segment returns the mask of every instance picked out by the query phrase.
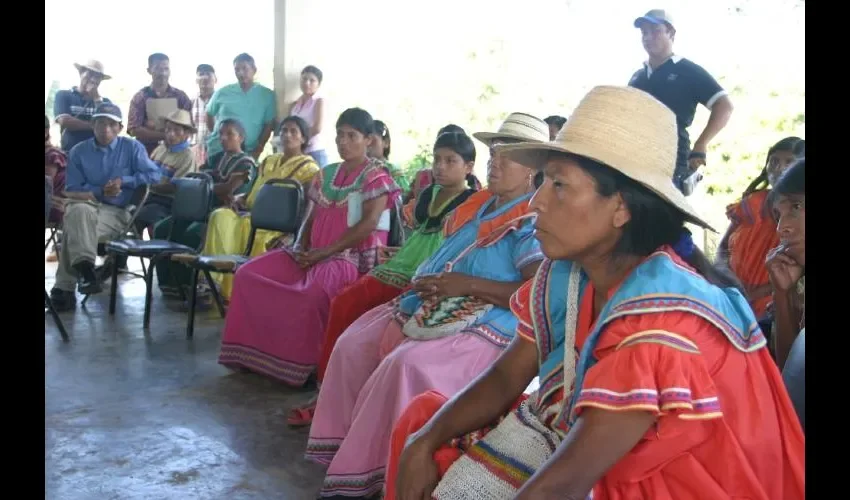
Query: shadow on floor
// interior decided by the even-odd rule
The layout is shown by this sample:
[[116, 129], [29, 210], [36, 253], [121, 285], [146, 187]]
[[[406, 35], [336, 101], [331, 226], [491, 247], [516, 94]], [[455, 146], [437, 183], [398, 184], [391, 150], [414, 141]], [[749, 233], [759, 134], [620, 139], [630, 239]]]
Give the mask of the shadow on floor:
[[[64, 344], [49, 314], [45, 314], [45, 476], [46, 500], [152, 499], [313, 499], [320, 486], [324, 469], [302, 459], [307, 437], [306, 429], [294, 430], [285, 425], [285, 411], [311, 397], [311, 392], [291, 389], [258, 375], [234, 373], [216, 364], [222, 323], [215, 310], [198, 314], [194, 340], [185, 339], [186, 315], [180, 304], [168, 303], [155, 292], [150, 332], [145, 334], [141, 327], [144, 302], [144, 282], [140, 279], [122, 278], [115, 317], [108, 316], [108, 292], [91, 298], [84, 309], [61, 314], [72, 340]], [[45, 265], [45, 288], [51, 289], [55, 265]]]

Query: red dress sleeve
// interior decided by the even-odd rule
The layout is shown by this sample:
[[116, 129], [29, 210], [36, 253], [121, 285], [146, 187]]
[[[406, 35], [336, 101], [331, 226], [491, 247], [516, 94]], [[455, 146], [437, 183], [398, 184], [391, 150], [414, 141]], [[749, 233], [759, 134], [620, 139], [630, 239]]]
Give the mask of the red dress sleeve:
[[534, 279], [526, 281], [512, 296], [509, 303], [511, 311], [518, 320], [517, 329], [517, 335], [528, 341], [536, 343], [530, 307], [530, 298], [532, 286]]
[[722, 335], [713, 325], [699, 317], [683, 312], [665, 312], [623, 317], [614, 321], [606, 327], [594, 352], [597, 362], [586, 375], [576, 408], [594, 407], [612, 411], [648, 411], [660, 416], [675, 415], [682, 419], [709, 419], [721, 417], [718, 393], [705, 357], [701, 353], [700, 343], [724, 342]]

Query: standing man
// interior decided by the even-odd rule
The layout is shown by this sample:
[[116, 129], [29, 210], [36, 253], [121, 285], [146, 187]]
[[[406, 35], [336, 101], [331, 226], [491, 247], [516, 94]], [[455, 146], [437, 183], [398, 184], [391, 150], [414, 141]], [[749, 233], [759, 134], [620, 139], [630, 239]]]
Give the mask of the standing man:
[[182, 109], [191, 112], [192, 102], [186, 93], [169, 85], [170, 69], [170, 62], [167, 55], [160, 53], [155, 53], [149, 56], [147, 71], [152, 79], [151, 85], [145, 87], [135, 94], [130, 103], [127, 124], [127, 131], [130, 136], [134, 137], [145, 146], [146, 151], [150, 154], [165, 137], [164, 122], [163, 118], [177, 109]]
[[195, 161], [198, 166], [203, 165], [206, 161], [206, 141], [209, 139], [210, 129], [207, 125], [206, 112], [208, 103], [214, 92], [217, 80], [214, 68], [208, 64], [200, 64], [196, 70], [196, 80], [199, 90], [198, 96], [192, 102], [192, 120], [197, 130], [192, 139], [193, 148], [195, 155]]
[[135, 189], [142, 184], [157, 184], [161, 178], [160, 168], [150, 160], [142, 145], [136, 140], [118, 135], [122, 128], [122, 117], [120, 109], [111, 103], [104, 103], [98, 106], [92, 117], [94, 137], [78, 144], [71, 150], [66, 172], [65, 194], [67, 199], [59, 261], [54, 287], [50, 294], [54, 306], [60, 310], [73, 309], [76, 303], [75, 288], [84, 294], [100, 293], [101, 286], [95, 272], [97, 244], [118, 237], [130, 220], [130, 214], [126, 209]]
[[90, 60], [84, 63], [73, 63], [80, 75], [80, 84], [72, 89], [58, 91], [54, 98], [54, 116], [56, 121], [60, 126], [60, 148], [67, 153], [77, 144], [86, 140], [91, 139], [94, 135], [91, 121], [97, 105], [103, 102], [107, 103], [112, 102], [108, 99], [100, 97], [98, 89], [101, 82], [112, 77], [105, 74], [103, 64], [96, 60]]
[[222, 120], [230, 118], [238, 120], [245, 129], [245, 145], [243, 150], [258, 159], [271, 135], [274, 126], [276, 114], [276, 96], [272, 90], [254, 82], [256, 67], [254, 58], [246, 53], [241, 53], [233, 60], [234, 70], [238, 83], [225, 86], [215, 92], [207, 105], [207, 126], [212, 132], [207, 141], [207, 155], [211, 156], [223, 150], [220, 143], [218, 125]]
[[[651, 94], [676, 114], [679, 140], [677, 160], [673, 183], [686, 196], [690, 195], [702, 176], [697, 170], [706, 164], [706, 151], [711, 140], [726, 126], [733, 111], [733, 105], [725, 90], [705, 69], [691, 61], [673, 53], [673, 44], [676, 32], [672, 18], [665, 10], [653, 9], [634, 21], [634, 26], [641, 30], [643, 46], [649, 57], [643, 68], [637, 71], [630, 80], [629, 85]], [[691, 147], [687, 129], [692, 124], [698, 102], [711, 111], [707, 125]]]

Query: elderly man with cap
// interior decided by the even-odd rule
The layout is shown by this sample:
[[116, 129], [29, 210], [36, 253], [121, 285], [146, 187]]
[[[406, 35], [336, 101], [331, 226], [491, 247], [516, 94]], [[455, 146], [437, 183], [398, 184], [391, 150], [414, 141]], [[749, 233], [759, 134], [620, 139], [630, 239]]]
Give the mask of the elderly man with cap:
[[90, 60], [86, 62], [74, 64], [80, 75], [80, 84], [69, 90], [61, 90], [56, 93], [54, 100], [54, 116], [61, 129], [61, 139], [60, 146], [63, 151], [68, 152], [77, 144], [93, 137], [91, 118], [98, 104], [112, 102], [108, 99], [100, 96], [98, 90], [100, 83], [112, 77], [104, 73], [104, 66], [100, 61]]
[[126, 208], [135, 189], [140, 185], [158, 183], [162, 175], [159, 167], [149, 159], [143, 145], [134, 139], [118, 135], [122, 129], [122, 114], [118, 107], [109, 102], [98, 105], [92, 117], [94, 137], [78, 144], [71, 150], [67, 168], [65, 192], [68, 199], [64, 217], [64, 228], [59, 262], [54, 287], [51, 291], [51, 298], [56, 308], [62, 310], [72, 309], [76, 301], [74, 292], [75, 286], [84, 294], [98, 293], [102, 290], [95, 272], [95, 264], [97, 244], [117, 237], [129, 221], [130, 215]]
[[162, 181], [158, 184], [151, 186], [151, 192], [145, 204], [140, 210], [135, 219], [135, 225], [140, 234], [146, 227], [153, 235], [153, 226], [160, 221], [170, 216], [174, 193], [177, 189], [171, 181], [182, 177], [197, 170], [196, 157], [191, 148], [191, 139], [197, 130], [188, 111], [180, 109], [173, 112], [165, 118], [165, 139], [151, 154], [151, 158], [162, 170]]
[[[727, 93], [720, 85], [704, 68], [685, 58], [674, 54], [673, 47], [676, 31], [672, 18], [665, 10], [653, 9], [634, 21], [634, 26], [641, 30], [643, 46], [649, 57], [642, 68], [632, 76], [629, 85], [649, 93], [673, 111], [676, 116], [678, 132], [678, 148], [673, 182], [687, 196], [691, 194], [702, 176], [697, 170], [706, 164], [706, 153], [709, 142], [727, 125], [733, 110], [733, 105]], [[707, 125], [691, 147], [689, 135], [687, 128], [691, 126], [698, 104], [702, 104], [711, 111]]]

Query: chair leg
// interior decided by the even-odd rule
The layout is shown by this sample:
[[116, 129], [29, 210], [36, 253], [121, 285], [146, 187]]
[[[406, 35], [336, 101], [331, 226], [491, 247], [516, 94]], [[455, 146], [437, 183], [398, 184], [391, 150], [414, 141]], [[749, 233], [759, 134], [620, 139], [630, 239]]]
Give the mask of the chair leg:
[[61, 336], [64, 342], [68, 342], [70, 339], [63, 322], [57, 311], [56, 311], [48, 294], [45, 289], [45, 303], [56, 324]]
[[211, 276], [210, 272], [204, 269], [204, 274], [208, 284], [209, 284], [212, 293], [221, 317], [224, 318], [226, 314], [226, 311], [223, 302], [223, 300], [218, 291], [214, 281]]
[[139, 257], [141, 264], [143, 273], [141, 274], [145, 275], [147, 273], [145, 261], [143, 257]]
[[114, 316], [115, 312], [117, 295], [118, 278], [119, 274], [118, 263], [118, 258], [112, 258], [112, 278], [110, 286], [110, 293], [109, 314]]
[[146, 288], [145, 305], [143, 324], [143, 329], [148, 329], [150, 322], [152, 295], [153, 276], [156, 263], [161, 256], [157, 255], [152, 257], [145, 275]]
[[191, 290], [189, 295], [188, 318], [187, 330], [186, 335], [189, 340], [193, 337], [195, 315], [196, 309], [197, 287], [198, 275], [201, 269], [193, 268], [191, 282]]

